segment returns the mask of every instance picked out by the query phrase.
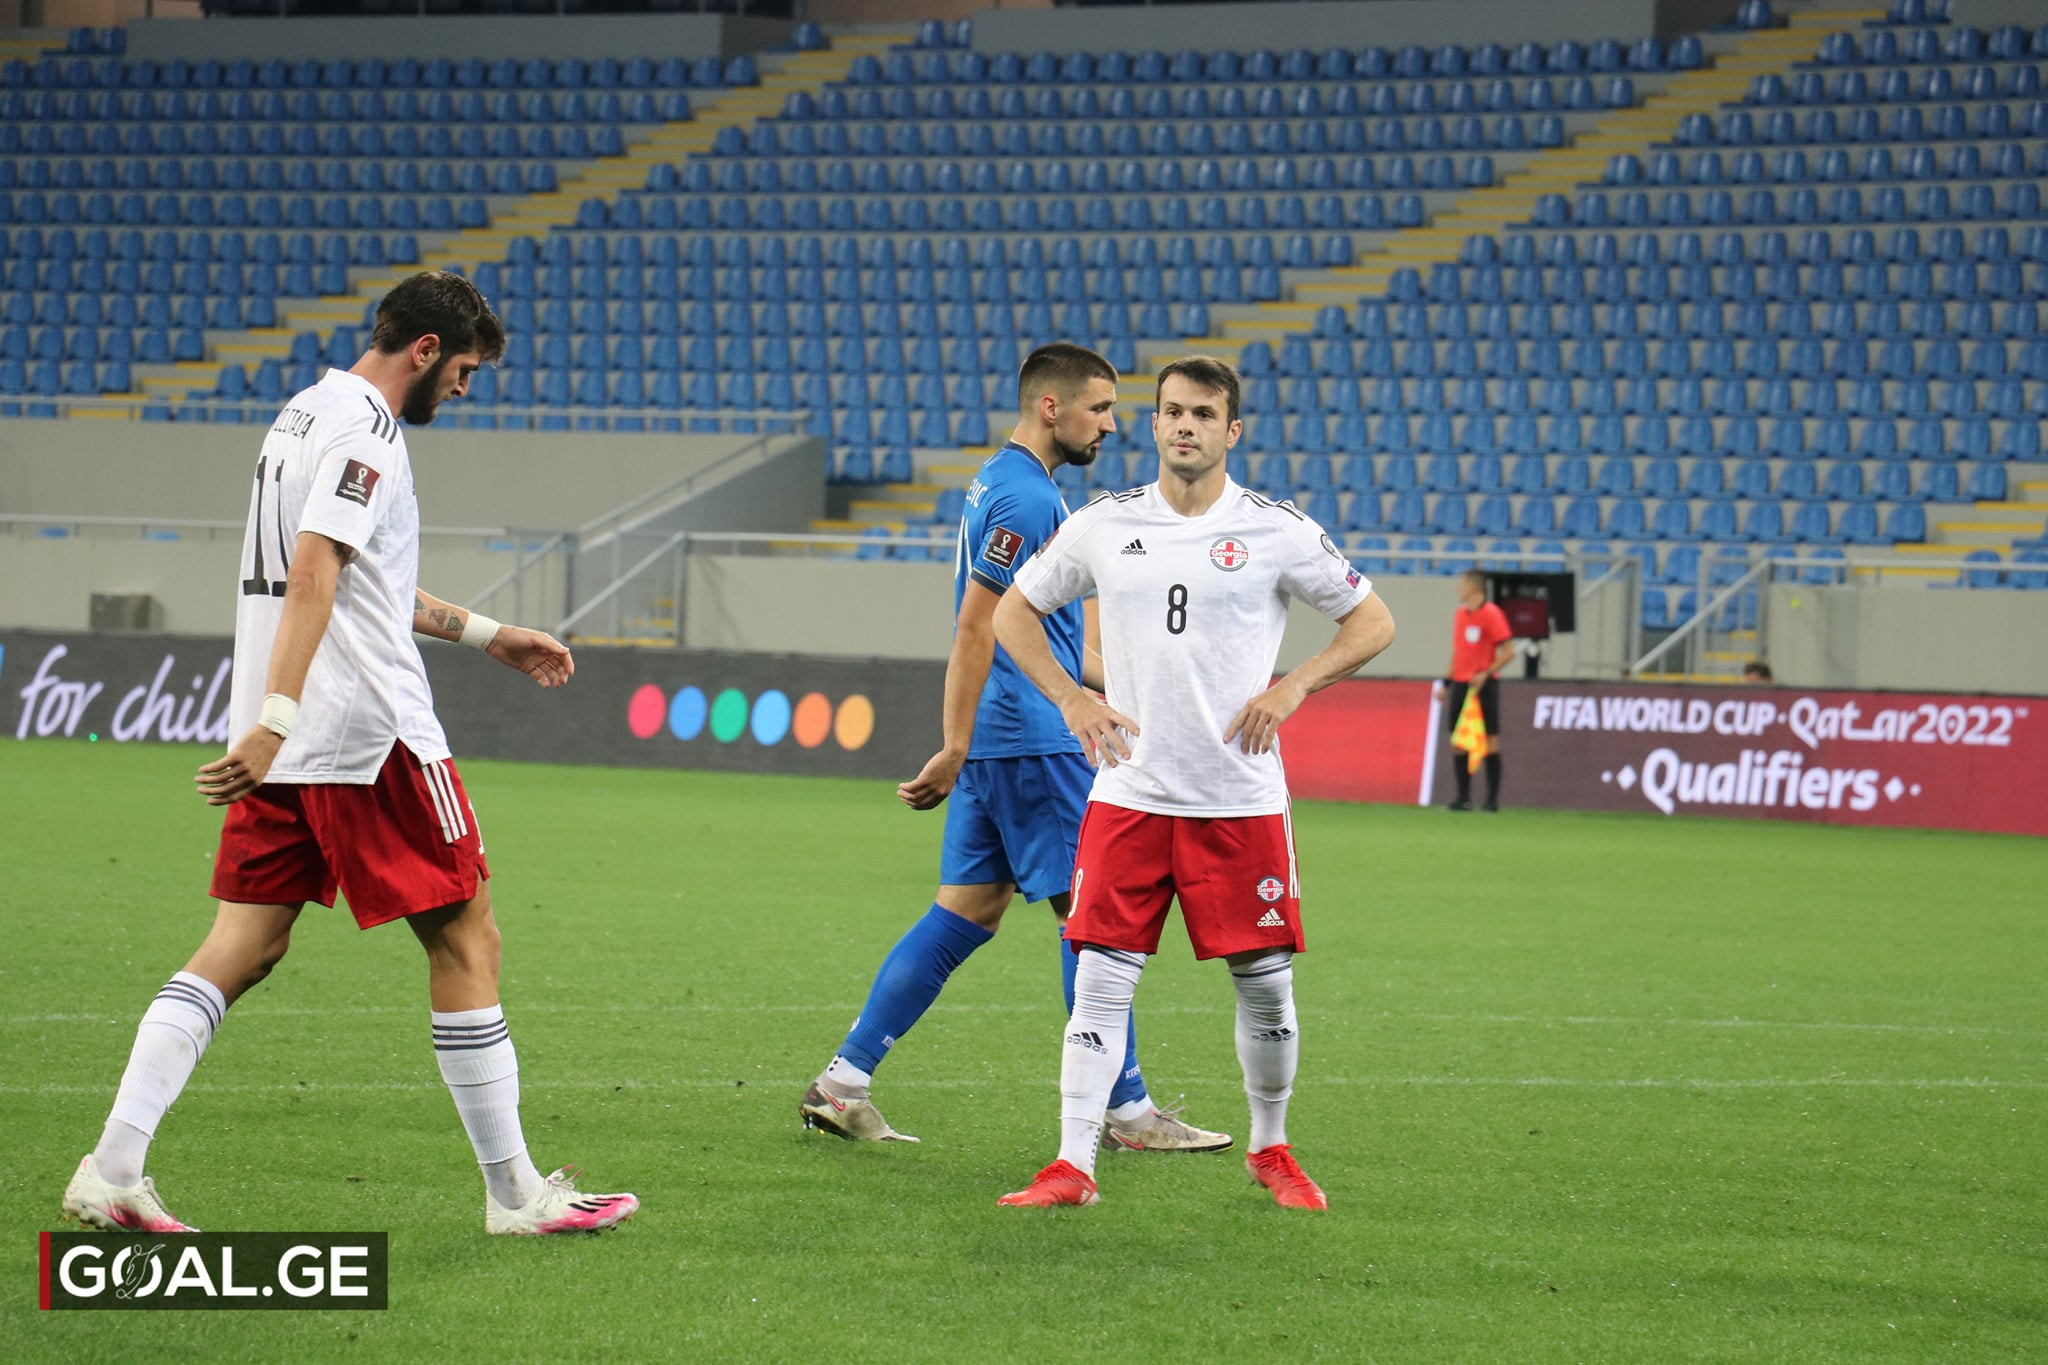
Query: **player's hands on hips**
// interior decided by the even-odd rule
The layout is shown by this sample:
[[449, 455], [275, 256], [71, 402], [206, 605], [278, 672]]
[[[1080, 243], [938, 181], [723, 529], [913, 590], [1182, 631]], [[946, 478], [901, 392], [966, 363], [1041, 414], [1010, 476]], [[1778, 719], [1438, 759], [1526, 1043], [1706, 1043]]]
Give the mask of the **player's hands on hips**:
[[569, 649], [546, 632], [509, 625], [502, 625], [486, 650], [491, 657], [532, 677], [541, 687], [552, 688], [566, 684], [574, 673], [574, 663]]
[[201, 766], [196, 775], [197, 790], [214, 806], [226, 805], [242, 799], [262, 784], [283, 742], [283, 738], [268, 728], [259, 725], [250, 729], [219, 759]]
[[930, 810], [941, 804], [953, 789], [965, 757], [942, 750], [928, 760], [916, 777], [898, 786], [897, 793], [900, 799], [914, 810]]
[[1223, 736], [1225, 743], [1236, 741], [1245, 754], [1263, 754], [1272, 751], [1280, 725], [1305, 701], [1306, 692], [1297, 684], [1283, 680], [1240, 707]]
[[1092, 765], [1114, 767], [1131, 757], [1129, 741], [1141, 734], [1136, 722], [1118, 712], [1092, 693], [1082, 690], [1075, 698], [1061, 706], [1061, 714], [1070, 731], [1080, 739]]

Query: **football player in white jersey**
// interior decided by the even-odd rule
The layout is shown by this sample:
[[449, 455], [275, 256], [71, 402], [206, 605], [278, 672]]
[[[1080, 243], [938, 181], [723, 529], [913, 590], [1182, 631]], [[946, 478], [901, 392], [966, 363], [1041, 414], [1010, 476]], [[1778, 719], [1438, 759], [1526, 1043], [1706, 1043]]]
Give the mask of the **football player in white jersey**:
[[415, 633], [469, 645], [553, 688], [573, 674], [571, 652], [544, 632], [495, 622], [418, 591], [419, 514], [401, 424], [423, 425], [504, 347], [503, 327], [481, 294], [463, 276], [429, 271], [400, 282], [378, 306], [371, 348], [349, 371], [333, 370], [289, 402], [267, 434], [257, 466], [240, 567], [228, 753], [198, 769], [198, 792], [227, 811], [212, 881], [218, 916], [206, 940], [146, 1010], [99, 1146], [82, 1160], [63, 1196], [64, 1214], [92, 1227], [162, 1233], [194, 1232], [169, 1214], [144, 1170], [148, 1146], [233, 1002], [285, 956], [292, 927], [307, 900], [331, 907], [340, 891], [361, 928], [403, 918], [426, 949], [435, 1054], [485, 1178], [487, 1231], [528, 1234], [606, 1229], [638, 1209], [634, 1195], [581, 1195], [563, 1170], [543, 1179], [527, 1153], [519, 1120], [517, 1062], [498, 995], [499, 942], [479, 829], [436, 716]]
[[[1063, 1039], [1061, 1152], [1027, 1187], [998, 1201], [1011, 1207], [1094, 1204], [1094, 1156], [1135, 987], [1176, 896], [1197, 958], [1225, 958], [1237, 992], [1236, 1041], [1252, 1115], [1247, 1167], [1284, 1208], [1324, 1209], [1328, 1201], [1293, 1158], [1284, 1125], [1299, 1053], [1290, 961], [1304, 946], [1278, 729], [1310, 693], [1352, 674], [1391, 643], [1395, 629], [1389, 611], [1322, 529], [1289, 503], [1271, 501], [1232, 482], [1224, 459], [1241, 434], [1238, 375], [1221, 360], [1198, 356], [1175, 361], [1160, 372], [1153, 430], [1160, 457], [1159, 482], [1087, 504], [1019, 571], [996, 611], [997, 640], [1050, 699], [1098, 766], [1075, 865], [1068, 943], [1079, 955], [1074, 1010]], [[1087, 691], [1057, 666], [1044, 642], [1041, 616], [1093, 591], [1099, 598], [1106, 698]], [[1275, 683], [1273, 671], [1293, 596], [1339, 623], [1331, 644]]]

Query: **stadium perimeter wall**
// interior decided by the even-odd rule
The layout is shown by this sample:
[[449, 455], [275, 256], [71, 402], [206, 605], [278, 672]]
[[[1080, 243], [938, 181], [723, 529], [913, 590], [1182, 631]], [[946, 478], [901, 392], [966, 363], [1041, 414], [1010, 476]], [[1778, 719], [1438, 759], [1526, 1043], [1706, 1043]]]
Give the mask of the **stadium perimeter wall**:
[[[1502, 730], [1511, 805], [2048, 835], [2048, 791], [2037, 778], [2048, 758], [2048, 707], [2030, 698], [1734, 687], [1694, 688], [1562, 682], [1512, 682], [1503, 687]], [[936, 662], [585, 648], [570, 689], [544, 693], [476, 652], [435, 644], [424, 650], [440, 713], [458, 757], [873, 778], [878, 800], [921, 765], [936, 744], [944, 667]], [[0, 773], [13, 738], [186, 742], [216, 750], [228, 741], [229, 640], [0, 631]], [[1449, 777], [1440, 705], [1430, 682], [1373, 679], [1343, 682], [1311, 697], [1282, 731], [1293, 793], [1300, 798], [1407, 804], [1446, 800]]]
[[2048, 15], [2040, 0], [1951, 0], [1949, 19], [1953, 25], [1993, 30], [2006, 24], [2017, 24], [2030, 29], [2038, 27]]
[[690, 58], [759, 52], [787, 41], [795, 25], [787, 20], [712, 14], [633, 15], [580, 14], [572, 16], [547, 15], [250, 18], [210, 17], [200, 24], [178, 19], [137, 19], [127, 23], [127, 58], [156, 60], [341, 58], [428, 59], [623, 58], [642, 54]]
[[[856, 563], [692, 554], [685, 579], [684, 644], [694, 649], [850, 655], [869, 654], [944, 662], [950, 649], [954, 611], [951, 565], [904, 563]], [[1373, 667], [1377, 675], [1427, 677], [1440, 674], [1449, 656], [1448, 623], [1457, 603], [1455, 582], [1438, 576], [1377, 579], [1374, 585], [1395, 615], [1398, 639]], [[1311, 608], [1293, 602], [1278, 666], [1285, 672], [1318, 651], [1331, 639], [1332, 623]], [[1569, 668], [1570, 652], [1553, 660], [1554, 669]]]
[[[2043, 694], [2048, 691], [2048, 594], [2002, 590], [1954, 591], [1910, 588], [1775, 586], [1760, 651], [1781, 681], [1806, 687], [1898, 688]], [[952, 606], [950, 565], [857, 563], [692, 555], [686, 575], [684, 641], [689, 647], [714, 650], [883, 655], [943, 661], [950, 646]], [[1456, 606], [1456, 581], [1440, 576], [1382, 576], [1373, 581], [1397, 623], [1397, 640], [1372, 668], [1374, 677], [1439, 677], [1449, 657], [1449, 621]], [[1625, 635], [1619, 615], [1628, 607], [1626, 594], [1610, 591], [1581, 606], [1579, 634], [1556, 637], [1545, 645], [1540, 667], [1546, 677], [1570, 677], [1578, 670], [1582, 647], [1615, 651]], [[1279, 663], [1284, 672], [1327, 644], [1331, 627], [1318, 613], [1295, 602]]]
[[[77, 527], [62, 540], [0, 524], [0, 625], [73, 630], [87, 624], [92, 594], [141, 593], [158, 599], [163, 630], [187, 634], [227, 634], [233, 627], [233, 573], [249, 499], [248, 482], [263, 436], [261, 427], [11, 419], [0, 423], [0, 514], [46, 518], [55, 527], [85, 516], [228, 522], [222, 530], [179, 528], [175, 540], [143, 539], [137, 529]], [[424, 523], [430, 527], [513, 528], [494, 545], [479, 537], [424, 537], [421, 584], [443, 598], [462, 601], [512, 567], [514, 545], [593, 522], [634, 499], [738, 453], [761, 438], [755, 436], [610, 433], [589, 440], [572, 433], [492, 432], [424, 428], [406, 433]], [[823, 512], [825, 451], [815, 437], [774, 438], [770, 460], [713, 487], [656, 524], [665, 529], [775, 530], [806, 523]]]
[[1738, 0], [1577, 0], [1565, 5], [1537, 0], [1296, 0], [1292, 3], [1140, 5], [1061, 9], [1055, 17], [1036, 10], [987, 9], [973, 15], [972, 47], [984, 53], [1222, 50], [1362, 48], [1371, 44], [1393, 49], [1413, 43], [1433, 47], [1449, 42], [1554, 43], [1572, 38], [1585, 44], [1605, 38], [1671, 37], [1717, 25], [1733, 17]]
[[[2048, 690], [2048, 595], [2014, 591], [1780, 585], [1772, 587], [1759, 651], [1782, 682], [1801, 687], [1898, 688], [2039, 695]], [[951, 640], [952, 584], [948, 565], [698, 553], [687, 557], [682, 642], [692, 650], [944, 662]], [[240, 545], [240, 473], [206, 511], [232, 525], [219, 531], [183, 531], [175, 543], [140, 540], [132, 530], [43, 539], [26, 532], [0, 533], [0, 627], [75, 630], [86, 627], [93, 594], [145, 593], [162, 605], [157, 627], [179, 635], [226, 634], [232, 630], [234, 573]], [[815, 516], [823, 451], [805, 443], [679, 507], [658, 529], [706, 532], [785, 529]], [[1443, 670], [1456, 583], [1438, 576], [1383, 576], [1374, 582], [1398, 622], [1397, 640], [1372, 670], [1376, 677], [1434, 678]], [[422, 585], [439, 596], [464, 601], [511, 567], [513, 544], [535, 545], [537, 531], [487, 544], [475, 539], [427, 536], [422, 547]], [[1547, 641], [1539, 669], [1546, 677], [1574, 677], [1585, 649], [1611, 667], [1618, 660], [1627, 596], [1611, 591], [1580, 607], [1580, 632]], [[1297, 602], [1292, 608], [1278, 666], [1288, 670], [1329, 640], [1329, 622]], [[602, 546], [585, 554], [577, 576], [586, 594], [608, 578], [609, 551]], [[430, 492], [425, 459], [420, 462], [423, 506], [430, 524], [442, 521], [440, 508], [460, 508], [458, 481], [445, 498]], [[520, 613], [531, 623], [546, 624], [562, 615], [558, 593]], [[536, 495], [517, 494], [518, 510], [552, 503], [558, 475]], [[510, 615], [509, 604], [493, 601], [493, 614]], [[20, 510], [0, 495], [0, 512]]]
[[1779, 583], [1770, 589], [1765, 644], [1777, 680], [1812, 687], [1856, 687], [2005, 692], [2038, 697], [2048, 693], [2048, 595], [2031, 591], [1911, 589], [1867, 587], [1817, 588]]

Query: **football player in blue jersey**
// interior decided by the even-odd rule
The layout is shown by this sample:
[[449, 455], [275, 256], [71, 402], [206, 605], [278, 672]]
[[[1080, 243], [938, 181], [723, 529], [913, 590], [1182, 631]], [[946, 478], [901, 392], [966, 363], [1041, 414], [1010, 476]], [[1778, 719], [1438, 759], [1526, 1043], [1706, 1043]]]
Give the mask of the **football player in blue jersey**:
[[[1062, 929], [1059, 951], [1067, 1009], [1072, 1010], [1076, 959], [1063, 940], [1079, 827], [1093, 777], [1092, 767], [1060, 715], [995, 642], [992, 616], [1016, 569], [1055, 534], [1068, 512], [1052, 473], [1063, 465], [1087, 466], [1115, 429], [1116, 369], [1099, 354], [1072, 343], [1053, 343], [1031, 352], [1018, 374], [1018, 422], [1008, 442], [981, 467], [968, 489], [955, 562], [956, 628], [945, 677], [941, 748], [897, 794], [912, 809], [930, 810], [948, 801], [936, 900], [885, 957], [859, 1017], [830, 1063], [806, 1091], [799, 1106], [804, 1126], [854, 1140], [917, 1141], [891, 1127], [870, 1099], [872, 1076], [887, 1054], [932, 1005], [952, 972], [992, 937], [1015, 894], [1049, 902]], [[1129, 1150], [1221, 1151], [1233, 1144], [1228, 1134], [1200, 1130], [1153, 1104], [1138, 1066], [1134, 1028], [1103, 1128], [1103, 1142]], [[1075, 603], [1044, 618], [1052, 653], [1071, 675], [1099, 688], [1100, 663], [1086, 640], [1092, 604]]]

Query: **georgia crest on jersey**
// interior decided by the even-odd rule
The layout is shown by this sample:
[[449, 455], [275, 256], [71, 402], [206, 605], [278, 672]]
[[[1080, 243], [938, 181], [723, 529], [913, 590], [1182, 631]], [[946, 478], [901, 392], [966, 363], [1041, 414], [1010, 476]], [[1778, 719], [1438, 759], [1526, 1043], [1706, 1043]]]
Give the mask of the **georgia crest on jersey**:
[[317, 532], [346, 548], [350, 555], [339, 576], [332, 615], [307, 677], [297, 722], [268, 773], [269, 782], [372, 784], [394, 741], [403, 741], [423, 764], [449, 757], [412, 627], [418, 572], [420, 522], [409, 459], [400, 424], [373, 385], [358, 376], [334, 368], [316, 385], [295, 395], [274, 421], [257, 462], [240, 567], [229, 731], [237, 737], [255, 724], [265, 695], [269, 662], [282, 614], [287, 576], [300, 532]]
[[1227, 480], [1221, 497], [1202, 516], [1185, 517], [1168, 505], [1156, 484], [1097, 499], [1072, 515], [1056, 539], [1017, 572], [1016, 584], [1032, 605], [1045, 612], [1095, 591], [1099, 598], [1107, 703], [1139, 725], [1130, 761], [1098, 770], [1091, 799], [1158, 814], [1223, 817], [1273, 814], [1286, 810], [1287, 792], [1279, 751], [1248, 755], [1222, 737], [1239, 708], [1270, 685], [1292, 598], [1299, 598], [1332, 619], [1344, 617], [1371, 593], [1371, 583], [1352, 566], [1322, 528], [1289, 502], [1274, 502]]
[[[1062, 495], [1040, 460], [1020, 443], [1008, 442], [981, 466], [969, 488], [956, 549], [954, 608], [956, 617], [969, 579], [999, 596], [1009, 587], [1017, 569], [1054, 536], [1069, 516]], [[1079, 743], [1067, 729], [1059, 713], [998, 644], [978, 706], [969, 757], [976, 759], [1082, 752]], [[1048, 614], [1043, 625], [1056, 660], [1075, 678], [1080, 679], [1085, 627], [1082, 606], [1076, 601]]]

